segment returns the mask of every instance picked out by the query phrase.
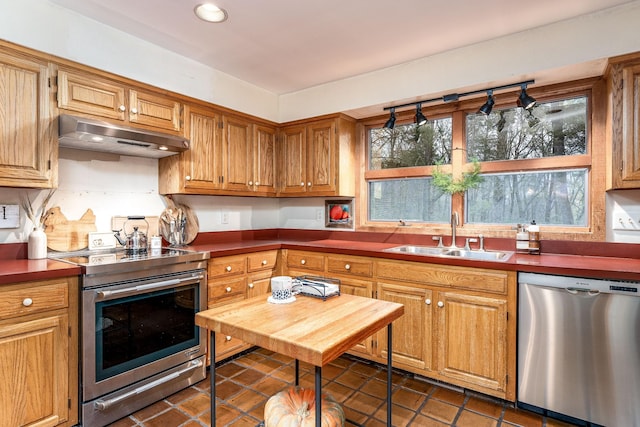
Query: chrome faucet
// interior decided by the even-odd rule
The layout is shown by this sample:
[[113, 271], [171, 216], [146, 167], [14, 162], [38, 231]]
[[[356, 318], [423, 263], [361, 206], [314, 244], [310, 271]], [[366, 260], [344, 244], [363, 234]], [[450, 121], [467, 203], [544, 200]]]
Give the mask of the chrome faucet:
[[451, 232], [452, 238], [450, 248], [457, 248], [456, 243], [456, 228], [459, 224], [459, 219], [458, 214], [457, 212], [453, 212], [451, 216]]

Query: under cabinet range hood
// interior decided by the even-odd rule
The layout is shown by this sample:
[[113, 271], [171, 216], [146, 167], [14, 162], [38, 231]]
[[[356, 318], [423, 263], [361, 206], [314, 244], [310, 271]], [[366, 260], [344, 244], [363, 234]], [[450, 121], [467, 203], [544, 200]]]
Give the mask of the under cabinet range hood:
[[59, 116], [59, 146], [84, 150], [107, 152], [140, 157], [160, 158], [170, 156], [189, 149], [189, 140], [183, 137], [113, 124], [108, 122], [63, 114]]

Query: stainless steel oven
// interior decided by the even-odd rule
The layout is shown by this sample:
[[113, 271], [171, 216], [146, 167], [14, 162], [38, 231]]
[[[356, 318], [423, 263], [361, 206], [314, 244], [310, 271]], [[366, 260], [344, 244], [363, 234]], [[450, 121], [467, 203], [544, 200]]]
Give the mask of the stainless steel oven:
[[164, 249], [160, 252], [131, 255], [123, 252], [91, 253], [66, 257], [59, 259], [83, 266], [81, 305], [81, 419], [84, 426], [104, 426], [137, 410], [204, 379], [206, 375], [206, 332], [195, 325], [195, 313], [206, 308], [207, 292], [206, 264], [210, 254], [172, 249]]

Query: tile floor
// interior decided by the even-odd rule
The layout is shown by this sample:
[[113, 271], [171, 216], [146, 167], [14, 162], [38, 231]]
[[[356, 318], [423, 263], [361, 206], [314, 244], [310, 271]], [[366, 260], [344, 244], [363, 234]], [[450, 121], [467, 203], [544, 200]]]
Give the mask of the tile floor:
[[[393, 371], [393, 426], [404, 426], [511, 427], [515, 426], [536, 427], [565, 427], [573, 425], [514, 408], [506, 403], [470, 393], [463, 394], [438, 385], [434, 385], [407, 373]], [[216, 368], [217, 420], [218, 426], [255, 427], [262, 421], [265, 402], [270, 396], [289, 386], [294, 377], [294, 361], [290, 358], [260, 348], [228, 361]], [[342, 404], [347, 419], [368, 427], [384, 426], [386, 421], [386, 367], [347, 356], [343, 356], [323, 368], [323, 391], [327, 391]], [[201, 427], [210, 425], [209, 378], [114, 423], [109, 427]], [[300, 385], [313, 388], [314, 380], [313, 366], [300, 363]], [[347, 422], [347, 427], [355, 425]]]

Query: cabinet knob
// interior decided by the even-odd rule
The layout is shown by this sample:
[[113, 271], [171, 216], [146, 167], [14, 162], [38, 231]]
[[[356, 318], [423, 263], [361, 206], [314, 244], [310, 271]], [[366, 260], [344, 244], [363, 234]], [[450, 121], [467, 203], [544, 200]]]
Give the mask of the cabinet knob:
[[249, 181], [248, 184], [248, 186], [253, 186], [253, 181]]
[[120, 105], [118, 108], [118, 110], [122, 112], [126, 111], [126, 109], [125, 105]]
[[303, 182], [301, 182], [301, 186], [304, 187], [305, 185], [305, 183]]
[[438, 301], [437, 306], [441, 308], [444, 307], [444, 303], [442, 301]]
[[254, 284], [253, 283], [249, 283], [248, 286], [251, 290], [252, 289], [254, 288]]
[[191, 176], [189, 175], [188, 174], [185, 178], [186, 181], [190, 181], [191, 180]]
[[255, 183], [256, 186], [259, 186], [260, 184], [257, 180]]
[[232, 291], [232, 288], [231, 287], [227, 287], [226, 290], [227, 294], [228, 293]]
[[225, 337], [226, 342], [227, 341], [231, 341], [232, 337], [228, 335]]
[[304, 259], [303, 259], [299, 262], [303, 265], [307, 264], [306, 263], [306, 260]]
[[261, 264], [263, 265], [267, 265], [268, 261], [266, 260], [262, 260]]
[[31, 298], [25, 298], [22, 303], [23, 303], [23, 306], [28, 307], [32, 305], [33, 301]]
[[426, 299], [425, 302], [426, 305], [431, 305], [431, 301], [430, 299]]
[[307, 184], [308, 187], [311, 187], [312, 185], [311, 181], [310, 183], [309, 181]]
[[228, 266], [224, 269], [228, 272], [231, 272], [232, 268], [231, 266]]
[[132, 108], [131, 111], [132, 114], [136, 114], [138, 113], [137, 108]]
[[346, 270], [350, 270], [351, 267], [350, 264], [346, 264], [345, 267]]

